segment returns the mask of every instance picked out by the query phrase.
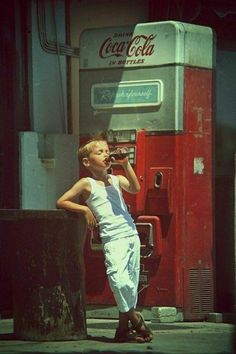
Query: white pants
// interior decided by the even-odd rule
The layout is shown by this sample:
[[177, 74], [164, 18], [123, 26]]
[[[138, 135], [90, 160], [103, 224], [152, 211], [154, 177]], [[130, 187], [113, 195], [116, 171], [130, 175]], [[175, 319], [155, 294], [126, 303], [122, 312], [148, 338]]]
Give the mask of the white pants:
[[137, 296], [140, 268], [140, 240], [138, 234], [133, 236], [123, 238], [109, 242], [108, 242], [103, 245], [105, 260], [106, 271], [111, 289], [114, 295], [118, 308], [120, 312], [128, 312], [131, 308], [135, 308], [137, 303]]

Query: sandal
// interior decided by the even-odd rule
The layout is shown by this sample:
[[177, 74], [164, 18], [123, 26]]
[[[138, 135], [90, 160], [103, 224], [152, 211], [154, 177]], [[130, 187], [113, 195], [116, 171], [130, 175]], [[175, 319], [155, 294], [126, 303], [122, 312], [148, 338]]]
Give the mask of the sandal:
[[[147, 325], [142, 314], [139, 312], [137, 312], [137, 314], [139, 318], [139, 322], [134, 326], [132, 326], [132, 329], [136, 331], [139, 335], [143, 335], [142, 336], [146, 342], [150, 342], [152, 340], [153, 336], [153, 334], [151, 330]], [[146, 329], [141, 329], [141, 327], [143, 327]]]
[[119, 326], [116, 330], [115, 336], [114, 338], [115, 342], [122, 343], [128, 342], [131, 343], [143, 343], [145, 342], [144, 338], [137, 333], [133, 331], [133, 330], [129, 328], [124, 330], [125, 329], [120, 329]]

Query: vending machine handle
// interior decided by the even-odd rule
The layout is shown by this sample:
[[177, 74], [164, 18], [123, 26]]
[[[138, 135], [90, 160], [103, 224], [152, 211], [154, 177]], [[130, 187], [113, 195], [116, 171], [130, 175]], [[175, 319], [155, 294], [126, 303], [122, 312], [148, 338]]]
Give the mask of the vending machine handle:
[[155, 174], [154, 179], [154, 186], [157, 190], [158, 189], [161, 187], [163, 180], [163, 173], [160, 171], [159, 171]]
[[150, 258], [154, 258], [159, 257], [162, 255], [163, 246], [162, 241], [162, 232], [161, 228], [160, 219], [158, 216], [152, 215], [142, 215], [137, 218], [136, 226], [137, 225], [151, 225], [151, 227], [149, 227], [148, 244], [149, 247], [151, 252], [150, 253]]
[[153, 240], [153, 227], [152, 223], [143, 222], [139, 222], [137, 223], [136, 224], [137, 228], [144, 226], [146, 227], [147, 225], [148, 229], [148, 241], [146, 245], [142, 245], [141, 243], [141, 249], [144, 248], [147, 250], [148, 250], [148, 254], [144, 256], [141, 252], [141, 257], [143, 258], [147, 258], [151, 256], [153, 252], [154, 245]]

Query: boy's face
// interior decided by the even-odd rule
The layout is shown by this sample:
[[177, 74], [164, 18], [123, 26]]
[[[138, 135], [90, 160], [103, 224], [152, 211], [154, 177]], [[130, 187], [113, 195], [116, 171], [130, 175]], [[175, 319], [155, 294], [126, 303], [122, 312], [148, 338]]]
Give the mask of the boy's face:
[[91, 148], [91, 153], [90, 151], [89, 157], [83, 159], [83, 163], [85, 167], [90, 168], [108, 169], [111, 165], [111, 161], [110, 163], [109, 158], [110, 151], [108, 145], [106, 141], [97, 141], [99, 142], [94, 142]]

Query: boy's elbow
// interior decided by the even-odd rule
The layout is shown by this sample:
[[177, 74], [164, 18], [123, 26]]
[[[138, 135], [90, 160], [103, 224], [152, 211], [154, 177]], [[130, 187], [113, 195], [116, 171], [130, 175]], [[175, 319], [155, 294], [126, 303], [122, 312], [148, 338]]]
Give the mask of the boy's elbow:
[[141, 189], [141, 187], [139, 183], [137, 183], [136, 188], [136, 193], [139, 193]]
[[132, 194], [136, 194], [140, 192], [141, 189], [140, 184], [139, 186], [135, 186], [131, 191]]
[[63, 209], [63, 201], [60, 200], [62, 199], [58, 199], [56, 202], [56, 205], [57, 209]]

